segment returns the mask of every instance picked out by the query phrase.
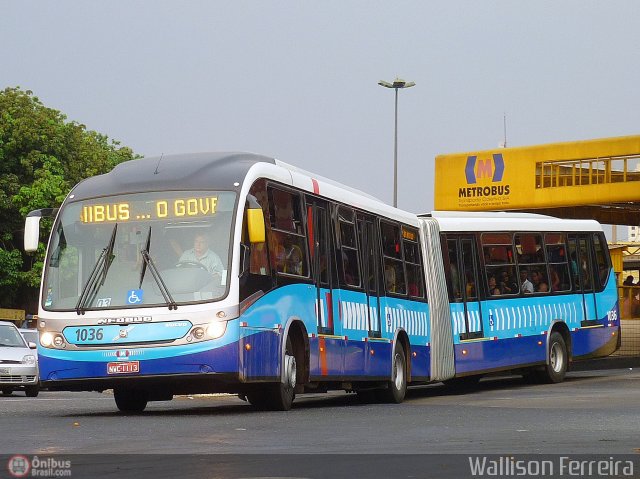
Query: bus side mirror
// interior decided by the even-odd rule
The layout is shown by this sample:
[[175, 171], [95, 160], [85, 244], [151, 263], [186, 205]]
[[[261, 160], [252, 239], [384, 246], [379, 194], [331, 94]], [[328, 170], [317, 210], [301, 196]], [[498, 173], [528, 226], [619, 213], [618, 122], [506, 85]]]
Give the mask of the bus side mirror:
[[39, 225], [41, 216], [28, 216], [25, 221], [24, 238], [24, 250], [27, 252], [33, 252], [37, 251], [39, 240]]
[[247, 208], [247, 221], [249, 240], [252, 244], [265, 242], [265, 225], [263, 211], [261, 208]]
[[46, 208], [32, 211], [28, 214], [25, 221], [24, 238], [24, 248], [25, 252], [33, 252], [37, 251], [39, 240], [39, 232], [40, 220], [43, 216], [54, 217], [58, 210], [57, 208]]

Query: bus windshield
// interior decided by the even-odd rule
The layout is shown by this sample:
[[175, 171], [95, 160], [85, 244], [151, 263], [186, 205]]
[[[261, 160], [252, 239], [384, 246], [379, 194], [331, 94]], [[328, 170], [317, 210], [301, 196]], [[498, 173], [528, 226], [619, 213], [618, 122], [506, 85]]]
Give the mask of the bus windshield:
[[45, 310], [76, 311], [157, 306], [175, 307], [181, 304], [219, 300], [226, 295], [229, 275], [230, 239], [232, 235], [232, 219], [236, 197], [235, 192], [205, 191], [173, 191], [132, 194], [97, 198], [67, 203], [61, 212], [57, 224], [52, 232], [43, 288], [43, 306]]

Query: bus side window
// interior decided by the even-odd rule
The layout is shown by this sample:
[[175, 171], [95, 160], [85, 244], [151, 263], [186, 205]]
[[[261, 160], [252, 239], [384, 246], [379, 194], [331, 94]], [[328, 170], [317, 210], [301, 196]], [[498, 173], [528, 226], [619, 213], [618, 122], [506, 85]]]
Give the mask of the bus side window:
[[342, 206], [338, 208], [338, 236], [340, 244], [339, 257], [341, 272], [340, 282], [342, 286], [360, 287], [359, 261], [358, 248], [356, 234], [355, 213], [350, 209]]
[[547, 253], [547, 257], [549, 264], [549, 285], [552, 292], [570, 291], [571, 285], [568, 256], [566, 246], [566, 235], [561, 233], [547, 233], [545, 236], [545, 242]]
[[380, 227], [382, 242], [385, 283], [387, 292], [405, 295], [407, 292], [400, 236], [400, 229], [399, 225], [388, 223], [381, 220]]
[[607, 254], [608, 249], [601, 233], [595, 233], [593, 236], [593, 244], [595, 253], [596, 265], [598, 273], [598, 289], [599, 291], [603, 290], [606, 285], [609, 275], [609, 271], [611, 266], [609, 258]]
[[303, 226], [301, 195], [269, 186], [267, 191], [268, 195], [270, 232], [269, 247], [270, 262], [273, 269], [278, 273], [305, 277], [309, 277], [309, 271], [307, 255], [307, 241]]
[[402, 231], [404, 257], [407, 275], [407, 289], [409, 296], [419, 298], [424, 298], [424, 292], [420, 250], [417, 240], [418, 238], [418, 231], [414, 229], [403, 226]]
[[460, 268], [458, 263], [457, 240], [447, 240], [447, 245], [449, 264], [449, 274], [450, 278], [449, 295], [450, 302], [462, 302], [462, 287], [461, 289], [462, 282], [460, 276]]

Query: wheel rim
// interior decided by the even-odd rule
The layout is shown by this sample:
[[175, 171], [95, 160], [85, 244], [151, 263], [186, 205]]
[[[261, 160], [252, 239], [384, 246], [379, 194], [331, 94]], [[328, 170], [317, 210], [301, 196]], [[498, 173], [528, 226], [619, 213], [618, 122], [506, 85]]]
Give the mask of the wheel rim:
[[396, 353], [394, 360], [394, 383], [395, 387], [399, 392], [403, 388], [404, 382], [404, 369], [402, 359], [400, 355]]
[[557, 373], [563, 370], [564, 362], [564, 356], [562, 350], [559, 343], [556, 342], [552, 344], [550, 352], [550, 365], [553, 370]]
[[288, 388], [294, 389], [296, 385], [297, 376], [296, 369], [296, 362], [295, 357], [287, 354], [285, 357], [285, 377], [286, 381], [285, 383]]

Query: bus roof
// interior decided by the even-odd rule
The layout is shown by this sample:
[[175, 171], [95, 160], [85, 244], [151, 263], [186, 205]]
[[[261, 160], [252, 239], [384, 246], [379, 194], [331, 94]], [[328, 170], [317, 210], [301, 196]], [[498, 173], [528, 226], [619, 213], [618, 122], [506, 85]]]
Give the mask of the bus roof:
[[446, 211], [434, 211], [429, 214], [419, 215], [423, 217], [432, 217], [438, 221], [441, 231], [573, 231], [602, 231], [600, 224], [593, 220], [570, 220], [557, 218], [550, 216], [527, 213], [497, 212], [468, 212]]
[[219, 152], [215, 153], [205, 153], [170, 155], [137, 159], [121, 163], [108, 173], [87, 179], [77, 185], [72, 191], [75, 199], [160, 190], [209, 190], [213, 189], [234, 190], [234, 182], [242, 182], [248, 171], [253, 165], [259, 162], [275, 164], [275, 160], [269, 157], [250, 153], [236, 152]]

